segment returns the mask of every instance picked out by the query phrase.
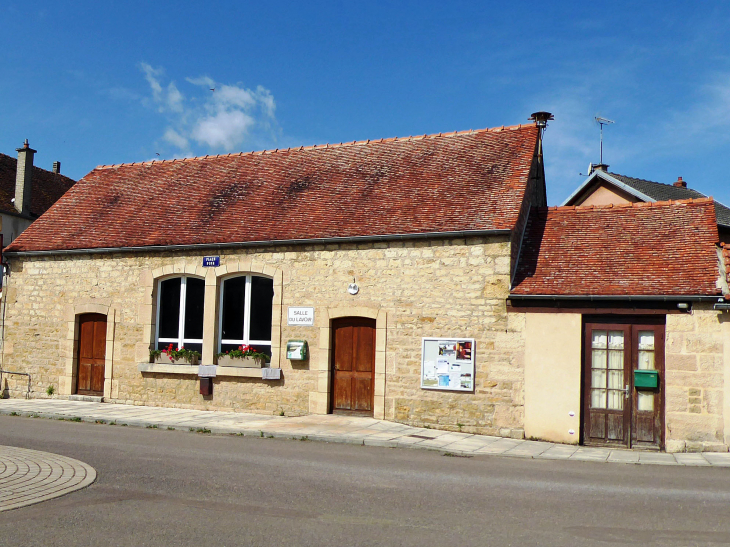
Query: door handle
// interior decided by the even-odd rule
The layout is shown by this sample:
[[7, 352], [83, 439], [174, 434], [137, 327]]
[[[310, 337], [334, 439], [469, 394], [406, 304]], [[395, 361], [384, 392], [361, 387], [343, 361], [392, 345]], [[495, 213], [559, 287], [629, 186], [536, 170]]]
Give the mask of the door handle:
[[625, 394], [625, 398], [628, 399], [630, 394], [630, 389], [628, 384], [627, 383], [624, 390], [623, 390]]

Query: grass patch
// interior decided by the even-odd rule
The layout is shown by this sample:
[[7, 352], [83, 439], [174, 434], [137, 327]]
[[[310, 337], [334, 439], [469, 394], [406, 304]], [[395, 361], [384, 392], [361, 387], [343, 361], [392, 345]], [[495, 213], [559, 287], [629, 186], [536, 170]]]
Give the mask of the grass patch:
[[82, 422], [82, 418], [78, 417], [72, 417], [74, 418], [71, 418], [67, 421], [76, 422]]
[[303, 441], [309, 441], [309, 437], [307, 436], [303, 436], [298, 440]]
[[449, 452], [445, 452], [444, 451], [443, 456], [450, 457], [467, 458], [471, 458], [472, 456], [470, 455], [460, 454]]
[[99, 424], [106, 424], [106, 421], [101, 419], [98, 419], [94, 421], [96, 422], [94, 423]]
[[192, 427], [188, 429], [190, 430], [188, 431], [193, 432], [205, 434], [208, 434], [212, 433], [210, 429], [206, 428], [194, 428]]
[[20, 413], [14, 411], [10, 413], [10, 416], [20, 416]]
[[175, 429], [174, 427], [168, 426], [167, 429], [168, 430], [174, 431]]
[[150, 424], [146, 426], [146, 428], [151, 429], [158, 429], [158, 425], [154, 424]]

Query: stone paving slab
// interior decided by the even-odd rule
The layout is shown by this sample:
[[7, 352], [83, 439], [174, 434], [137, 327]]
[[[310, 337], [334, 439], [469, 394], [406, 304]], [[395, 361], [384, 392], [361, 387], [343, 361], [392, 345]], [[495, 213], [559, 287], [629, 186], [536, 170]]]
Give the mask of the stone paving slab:
[[488, 455], [540, 459], [639, 464], [730, 467], [730, 453], [680, 453], [674, 454], [565, 445], [539, 441], [523, 440], [422, 428], [370, 418], [335, 415], [312, 415], [289, 417], [222, 411], [203, 411], [187, 409], [48, 399], [0, 399], [0, 414], [15, 414], [40, 417], [143, 427], [170, 428], [181, 430], [208, 430], [213, 433], [293, 439], [305, 438], [309, 440], [363, 445], [422, 449], [462, 455]]
[[74, 459], [50, 453], [0, 445], [0, 512], [27, 506], [58, 497], [85, 487], [93, 483], [96, 478], [96, 471], [89, 465]]

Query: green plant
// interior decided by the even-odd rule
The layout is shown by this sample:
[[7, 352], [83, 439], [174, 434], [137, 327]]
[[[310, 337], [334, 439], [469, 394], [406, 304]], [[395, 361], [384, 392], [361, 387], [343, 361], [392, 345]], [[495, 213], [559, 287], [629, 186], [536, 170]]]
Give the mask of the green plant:
[[98, 419], [94, 421], [96, 422], [94, 423], [101, 424], [106, 424], [106, 421], [104, 420]]
[[173, 427], [169, 426], [168, 425], [167, 430], [171, 430], [173, 431], [176, 429]]
[[216, 357], [221, 357], [225, 356], [237, 359], [250, 358], [263, 361], [264, 362], [268, 362], [270, 358], [266, 354], [256, 351], [251, 345], [242, 345], [236, 349], [216, 354]]
[[463, 427], [464, 427], [464, 424], [456, 422], [458, 423], [456, 424], [458, 428], [459, 432], [461, 432]]
[[307, 436], [303, 436], [298, 440], [303, 441], [308, 441], [309, 439], [309, 437]]
[[82, 418], [78, 417], [72, 417], [74, 418], [71, 418], [67, 421], [76, 422], [82, 422]]
[[260, 437], [263, 438], [264, 436], [264, 432], [262, 431], [260, 431]]
[[207, 428], [198, 428], [194, 431], [198, 433], [209, 434], [211, 433], [211, 430]]
[[154, 424], [150, 424], [146, 426], [146, 428], [153, 429], [158, 429], [158, 425]]
[[149, 353], [150, 362], [152, 363], [161, 355], [162, 351], [155, 349], [151, 349]]
[[117, 421], [112, 421], [107, 424], [113, 426], [117, 425], [116, 422]]
[[[202, 356], [199, 352], [185, 348], [173, 348], [172, 342], [168, 347], [160, 351], [160, 354], [163, 353], [167, 355], [171, 362], [186, 360], [192, 362], [195, 356], [199, 358]], [[150, 352], [151, 354], [154, 352]]]
[[285, 412], [282, 408], [279, 412], [279, 416], [285, 416]]
[[46, 393], [48, 396], [52, 396], [55, 392], [55, 388], [53, 385], [49, 385], [46, 389]]
[[14, 411], [10, 413], [10, 416], [20, 416], [20, 413]]

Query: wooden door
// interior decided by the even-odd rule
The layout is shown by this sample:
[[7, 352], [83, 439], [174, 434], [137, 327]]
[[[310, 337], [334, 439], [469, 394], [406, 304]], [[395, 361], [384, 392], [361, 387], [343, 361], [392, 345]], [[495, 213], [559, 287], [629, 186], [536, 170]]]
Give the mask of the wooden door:
[[335, 320], [332, 324], [333, 332], [333, 353], [332, 409], [333, 413], [342, 413], [364, 415], [373, 415], [375, 352], [375, 320], [363, 318], [344, 318]]
[[[663, 440], [663, 398], [664, 326], [623, 323], [587, 323], [585, 327], [585, 344], [583, 424], [583, 444], [628, 447], [661, 448]], [[634, 370], [658, 370], [660, 382], [657, 389], [635, 388], [634, 383]]]
[[101, 314], [85, 314], [80, 316], [79, 323], [77, 394], [103, 396], [104, 388], [105, 357], [106, 343], [106, 316]]
[[637, 370], [657, 370], [659, 377], [659, 389], [633, 388], [632, 393], [632, 411], [631, 442], [633, 447], [660, 448], [663, 444], [664, 425], [663, 421], [664, 409], [664, 392], [662, 388], [664, 375], [664, 349], [665, 329], [664, 325], [632, 325], [632, 369]]

